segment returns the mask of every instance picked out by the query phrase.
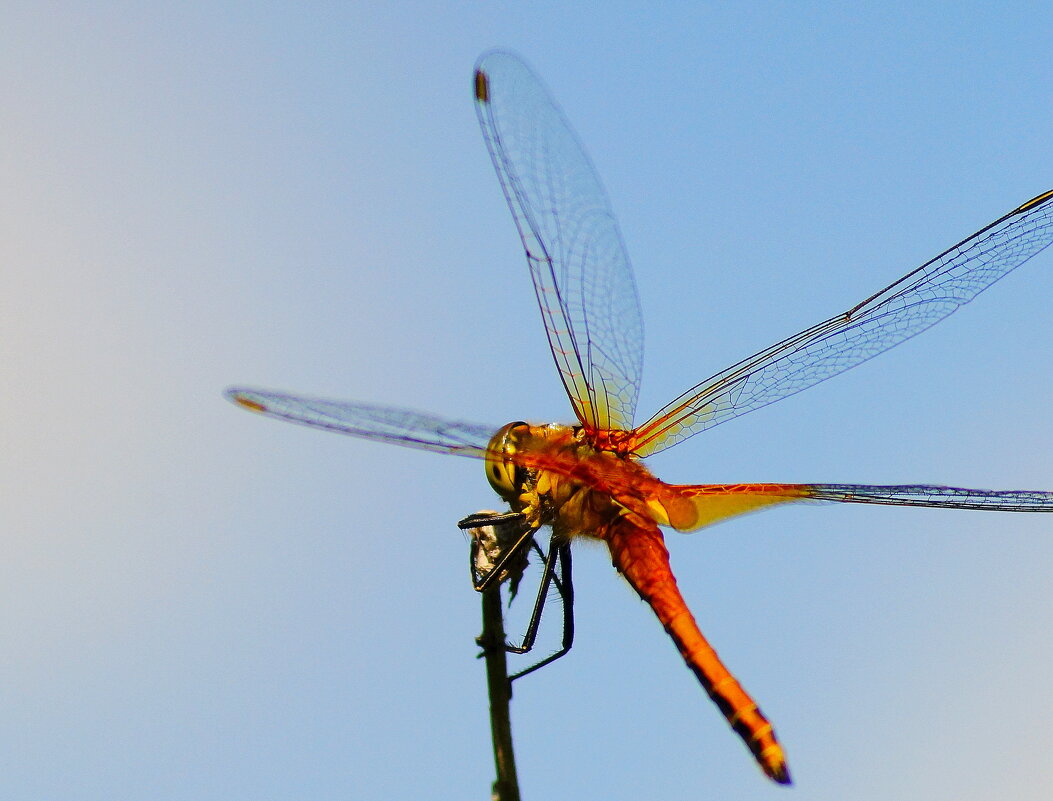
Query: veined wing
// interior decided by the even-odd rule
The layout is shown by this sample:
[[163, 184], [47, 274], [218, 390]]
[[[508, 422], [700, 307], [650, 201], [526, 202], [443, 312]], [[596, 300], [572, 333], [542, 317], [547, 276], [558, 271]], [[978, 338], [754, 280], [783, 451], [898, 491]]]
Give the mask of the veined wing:
[[813, 500], [903, 506], [913, 506], [975, 510], [1034, 512], [1053, 512], [1053, 492], [1037, 490], [994, 490], [972, 489], [934, 485], [866, 485], [844, 484], [807, 484], [808, 496]]
[[476, 110], [487, 146], [524, 247], [553, 356], [578, 420], [589, 430], [631, 430], [642, 368], [642, 318], [631, 267], [615, 217], [596, 171], [571, 127], [538, 78], [516, 56], [494, 51], [481, 57], [475, 72]]
[[225, 394], [228, 399], [244, 408], [269, 416], [313, 427], [368, 439], [436, 452], [481, 458], [485, 458], [490, 439], [498, 429], [445, 419], [430, 415], [396, 408], [314, 398], [243, 388], [230, 388]]
[[815, 501], [998, 511], [1037, 512], [1053, 512], [1053, 492], [1038, 490], [990, 490], [928, 485], [793, 484], [773, 484], [663, 485], [647, 503], [650, 516], [657, 522], [684, 531], [692, 531], [728, 518], [783, 503]]
[[846, 312], [807, 329], [719, 373], [682, 394], [639, 427], [629, 439], [627, 450], [640, 456], [653, 454], [711, 427], [791, 395], [838, 374], [898, 344], [932, 326], [1053, 242], [1053, 190], [1030, 200]]

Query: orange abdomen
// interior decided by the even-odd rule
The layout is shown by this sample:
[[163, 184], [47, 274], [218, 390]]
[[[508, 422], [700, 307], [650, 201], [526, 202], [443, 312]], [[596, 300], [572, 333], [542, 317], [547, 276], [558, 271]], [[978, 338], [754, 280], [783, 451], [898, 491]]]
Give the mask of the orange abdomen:
[[766, 774], [776, 782], [789, 785], [790, 779], [784, 755], [771, 725], [752, 699], [723, 664], [698, 627], [677, 587], [662, 534], [654, 523], [642, 519], [635, 514], [619, 516], [596, 534], [607, 542], [614, 566], [621, 572], [644, 601], [648, 603], [676, 645], [685, 661], [736, 732], [740, 735]]

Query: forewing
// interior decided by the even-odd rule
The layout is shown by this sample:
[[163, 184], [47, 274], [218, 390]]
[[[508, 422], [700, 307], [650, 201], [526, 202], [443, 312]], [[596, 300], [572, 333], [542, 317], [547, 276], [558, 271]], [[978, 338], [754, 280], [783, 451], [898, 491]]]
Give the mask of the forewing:
[[487, 146], [524, 246], [553, 357], [578, 419], [588, 430], [631, 430], [642, 368], [642, 319], [631, 267], [615, 217], [596, 171], [571, 127], [543, 85], [525, 64], [509, 53], [495, 52], [485, 55], [477, 65], [475, 77], [476, 110]]
[[937, 323], [1053, 242], [1053, 191], [1034, 198], [846, 312], [803, 331], [719, 373], [684, 393], [635, 430], [628, 449], [639, 456], [651, 455], [704, 430], [798, 392], [838, 374], [898, 344]]
[[243, 388], [233, 388], [226, 391], [226, 397], [244, 408], [264, 415], [343, 434], [430, 451], [481, 458], [485, 458], [488, 444], [497, 428], [448, 420], [425, 414], [396, 408], [314, 398]]

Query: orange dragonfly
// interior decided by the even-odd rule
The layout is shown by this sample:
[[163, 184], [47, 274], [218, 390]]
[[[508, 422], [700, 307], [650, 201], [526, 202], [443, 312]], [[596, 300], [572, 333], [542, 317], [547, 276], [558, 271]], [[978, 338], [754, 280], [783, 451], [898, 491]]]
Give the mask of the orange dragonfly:
[[642, 317], [630, 263], [604, 188], [573, 130], [538, 78], [514, 55], [495, 51], [481, 58], [474, 73], [474, 97], [481, 130], [523, 244], [552, 355], [576, 417], [576, 424], [511, 423], [496, 429], [400, 409], [242, 388], [229, 389], [228, 397], [240, 406], [265, 415], [349, 435], [438, 452], [482, 459], [490, 485], [524, 521], [529, 533], [551, 525], [550, 572], [557, 552], [569, 556], [569, 544], [576, 536], [604, 540], [616, 568], [654, 612], [699, 681], [771, 780], [790, 784], [785, 756], [768, 720], [704, 638], [676, 586], [660, 527], [691, 531], [732, 516], [784, 503], [818, 501], [1024, 512], [1053, 512], [1053, 491], [997, 491], [928, 485], [786, 484], [782, 483], [670, 485], [655, 477], [640, 460], [721, 423], [785, 398], [849, 369], [932, 326], [1053, 242], [1053, 190], [1036, 196], [854, 306], [733, 365], [690, 388], [638, 426], [633, 423], [642, 367]]

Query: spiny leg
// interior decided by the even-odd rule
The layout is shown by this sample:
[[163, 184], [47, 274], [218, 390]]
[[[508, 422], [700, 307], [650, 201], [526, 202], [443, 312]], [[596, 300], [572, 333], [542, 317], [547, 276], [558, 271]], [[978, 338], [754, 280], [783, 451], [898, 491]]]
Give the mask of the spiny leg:
[[[572, 569], [570, 544], [565, 542], [558, 544], [554, 535], [550, 542], [549, 554], [545, 556], [536, 543], [534, 547], [545, 559], [545, 571], [531, 618], [520, 649], [508, 648], [515, 653], [523, 653], [531, 649], [535, 641], [541, 618], [541, 611], [547, 597], [549, 581], [554, 584], [562, 600], [563, 614], [563, 635], [560, 649], [534, 665], [511, 676], [510, 682], [520, 678], [566, 655], [572, 647], [574, 634]], [[554, 572], [555, 562], [553, 555], [558, 553], [560, 568], [559, 576]]]
[[[526, 565], [526, 550], [532, 547], [542, 558], [543, 568], [538, 592], [529, 623], [519, 646], [504, 642], [504, 650], [519, 654], [529, 652], [533, 647], [539, 629], [542, 613], [550, 587], [554, 584], [563, 602], [563, 636], [561, 648], [538, 663], [510, 677], [510, 681], [528, 674], [566, 654], [571, 648], [574, 634], [572, 568], [570, 545], [553, 535], [550, 541], [549, 553], [545, 554], [533, 538], [536, 528], [527, 524], [525, 516], [518, 513], [504, 514], [484, 512], [468, 516], [458, 523], [460, 529], [473, 532], [470, 567], [474, 588], [480, 592], [490, 589], [494, 584], [508, 578], [516, 585]], [[559, 572], [555, 572], [558, 560]]]

